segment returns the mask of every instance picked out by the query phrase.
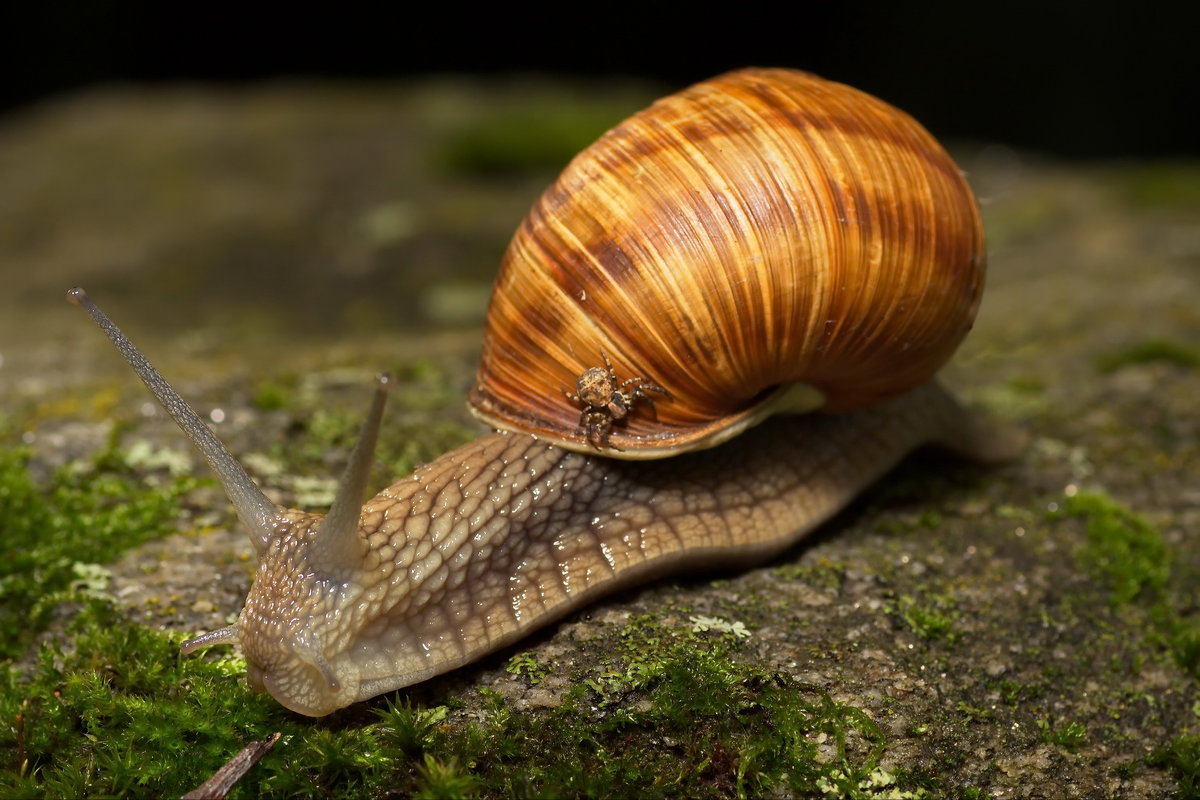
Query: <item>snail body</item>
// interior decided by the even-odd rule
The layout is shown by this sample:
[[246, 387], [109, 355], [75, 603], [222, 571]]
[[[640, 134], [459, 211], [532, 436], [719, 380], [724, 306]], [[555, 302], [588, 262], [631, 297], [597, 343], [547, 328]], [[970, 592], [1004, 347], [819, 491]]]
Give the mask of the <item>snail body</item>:
[[[570, 451], [526, 434], [499, 432], [483, 436], [387, 488], [364, 505], [360, 530], [367, 543], [360, 567], [329, 581], [320, 559], [301, 554], [315, 545], [311, 515], [295, 519], [274, 541], [260, 565], [238, 626], [253, 685], [267, 690], [295, 711], [316, 715], [423, 680], [478, 659], [608, 592], [642, 581], [695, 568], [731, 568], [763, 561], [797, 542], [920, 444], [938, 443], [983, 462], [1011, 455], [1010, 441], [981, 425], [933, 381], [889, 404], [836, 416], [772, 419], [709, 453], [690, 453], [668, 460], [622, 461]], [[348, 643], [318, 669], [293, 648], [296, 641]], [[291, 581], [300, 574], [306, 582], [280, 593], [280, 579]], [[314, 597], [331, 603], [323, 615], [312, 614]]]
[[[497, 278], [471, 408], [499, 429], [424, 466], [361, 505], [389, 380], [385, 376], [328, 515], [279, 508], [268, 501], [200, 419], [79, 288], [68, 296], [92, 315], [219, 475], [257, 551], [259, 567], [237, 623], [184, 643], [185, 653], [210, 644], [241, 643], [251, 683], [296, 712], [316, 716], [450, 670], [493, 651], [606, 592], [671, 571], [760, 561], [798, 541], [914, 448], [934, 443], [979, 461], [998, 461], [1019, 452], [1021, 436], [971, 415], [930, 378], [970, 328], [983, 283], [982, 237], [975, 203], [961, 176], [933, 139], [907, 116], [858, 91], [787, 70], [747, 70], [715, 79], [661, 101], [610, 132], [571, 164], [518, 230]], [[841, 412], [779, 417], [749, 431], [767, 412], [788, 406]]]

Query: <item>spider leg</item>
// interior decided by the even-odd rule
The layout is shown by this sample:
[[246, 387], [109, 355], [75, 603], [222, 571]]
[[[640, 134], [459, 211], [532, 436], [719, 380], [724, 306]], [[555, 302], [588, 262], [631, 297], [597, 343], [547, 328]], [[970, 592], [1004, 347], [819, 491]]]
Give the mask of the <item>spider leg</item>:
[[670, 396], [666, 389], [656, 384], [642, 383], [643, 384], [634, 385], [630, 394], [630, 405], [640, 401], [645, 401], [652, 409], [656, 408], [654, 400], [647, 392], [652, 391], [662, 393], [668, 400]]
[[624, 391], [627, 387], [632, 387], [634, 394], [641, 397], [645, 397], [644, 391], [655, 391], [669, 397], [669, 392], [663, 387], [657, 384], [650, 382], [649, 378], [643, 377], [634, 377], [621, 382], [621, 387]]
[[597, 450], [601, 450], [602, 446], [618, 451], [622, 449], [609, 443], [609, 436], [611, 432], [613, 420], [610, 415], [605, 413], [600, 415], [600, 419], [596, 424], [595, 429], [596, 439], [592, 444]]
[[600, 414], [593, 408], [587, 407], [581, 413], [576, 433], [583, 436], [585, 441], [598, 450], [603, 437], [606, 433], [605, 428], [606, 415]]

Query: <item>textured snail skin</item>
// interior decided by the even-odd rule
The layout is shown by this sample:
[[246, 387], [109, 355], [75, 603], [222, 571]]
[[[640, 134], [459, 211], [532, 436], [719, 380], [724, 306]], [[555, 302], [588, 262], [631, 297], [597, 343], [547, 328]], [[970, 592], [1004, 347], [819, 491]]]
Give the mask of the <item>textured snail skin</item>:
[[1021, 436], [968, 413], [935, 382], [884, 405], [847, 414], [776, 418], [718, 448], [661, 461], [625, 462], [568, 451], [525, 434], [500, 432], [486, 435], [424, 466], [365, 504], [351, 550], [357, 551], [358, 566], [325, 564], [313, 533], [321, 515], [282, 511], [236, 628], [248, 660], [251, 683], [295, 711], [315, 717], [381, 693], [404, 687], [480, 658], [603, 594], [659, 575], [695, 568], [726, 569], [767, 559], [811, 532], [915, 447], [935, 443], [979, 462], [1011, 458], [1021, 447]]

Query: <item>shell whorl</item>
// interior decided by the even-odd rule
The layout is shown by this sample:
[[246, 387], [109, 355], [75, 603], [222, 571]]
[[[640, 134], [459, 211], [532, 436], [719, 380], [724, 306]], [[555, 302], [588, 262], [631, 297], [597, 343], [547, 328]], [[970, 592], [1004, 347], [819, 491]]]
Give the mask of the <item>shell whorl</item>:
[[670, 397], [612, 427], [610, 443], [618, 449], [696, 447], [697, 431], [711, 431], [745, 414], [776, 387], [792, 382], [808, 383], [824, 395], [823, 410], [840, 411], [880, 402], [925, 382], [948, 359], [972, 325], [983, 287], [985, 262], [982, 227], [974, 197], [957, 167], [933, 137], [908, 115], [863, 92], [804, 73], [780, 69], [746, 69], [724, 75], [664, 98], [620, 124], [573, 160], [525, 218], [508, 249], [495, 284], [477, 381], [469, 402], [477, 416], [498, 427], [524, 430], [577, 449], [588, 445], [579, 428], [579, 411], [562, 394], [606, 353], [621, 376], [644, 376], [668, 389]]

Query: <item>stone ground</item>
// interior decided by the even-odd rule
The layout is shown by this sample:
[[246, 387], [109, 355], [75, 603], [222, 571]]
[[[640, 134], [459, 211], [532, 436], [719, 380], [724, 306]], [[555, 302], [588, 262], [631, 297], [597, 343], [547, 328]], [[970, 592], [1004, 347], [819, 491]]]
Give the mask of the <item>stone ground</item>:
[[[950, 786], [978, 786], [994, 797], [1153, 797], [1173, 789], [1171, 774], [1140, 763], [1151, 749], [1200, 726], [1197, 683], [1147, 637], [1145, 613], [1112, 607], [1075, 554], [1085, 541], [1082, 526], [1049, 514], [1072, 493], [1097, 490], [1142, 515], [1161, 530], [1174, 558], [1169, 604], [1182, 618], [1196, 614], [1200, 524], [1200, 368], [1177, 353], [1200, 353], [1200, 164], [1059, 163], [997, 145], [965, 144], [954, 150], [981, 198], [990, 236], [990, 282], [976, 329], [944, 375], [969, 401], [1031, 430], [1032, 446], [1021, 462], [987, 472], [931, 456], [911, 460], [804, 546], [757, 570], [659, 583], [600, 603], [524, 643], [563, 672], [589, 654], [590, 628], [676, 608], [746, 621], [754, 631], [744, 655], [807, 680], [869, 713], [889, 734], [884, 764], [937, 770]], [[338, 408], [358, 409], [371, 372], [396, 364], [433, 362], [447, 385], [466, 389], [491, 275], [508, 235], [584, 129], [593, 134], [653, 96], [646, 87], [498, 86], [439, 81], [413, 85], [342, 86], [278, 83], [233, 92], [202, 87], [111, 88], [62, 99], [0, 121], [0, 393], [5, 410], [31, 420], [27, 437], [45, 466], [88, 454], [105, 439], [109, 416], [127, 421], [157, 448], [183, 446], [97, 332], [62, 298], [67, 287], [82, 283], [199, 407], [226, 411], [220, 433], [237, 454], [259, 451], [288, 424], [278, 412], [259, 412], [248, 400], [260, 380], [306, 373]], [[145, 547], [117, 566], [119, 594], [147, 622], [192, 630], [221, 626], [246, 593], [248, 549], [218, 492], [196, 497], [197, 523], [217, 530]], [[551, 678], [532, 688], [503, 670], [504, 654], [440, 679], [440, 691], [490, 685], [520, 709], [553, 706], [562, 690]], [[394, 404], [391, 420], [469, 424], [458, 402]], [[563, 121], [563, 136], [548, 135], [543, 155], [508, 141], [494, 157], [486, 131], [552, 129], [546, 120]], [[279, 480], [269, 490], [281, 501], [296, 502], [299, 482]], [[1075, 722], [1087, 732], [1068, 746], [1051, 734]]]

